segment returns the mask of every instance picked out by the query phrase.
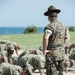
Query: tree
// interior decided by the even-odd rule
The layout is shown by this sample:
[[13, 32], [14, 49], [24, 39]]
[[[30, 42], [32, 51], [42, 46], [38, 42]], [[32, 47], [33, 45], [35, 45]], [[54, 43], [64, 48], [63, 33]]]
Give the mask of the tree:
[[23, 33], [25, 34], [30, 33], [37, 33], [38, 29], [36, 26], [32, 25], [30, 26], [29, 26], [25, 29]]

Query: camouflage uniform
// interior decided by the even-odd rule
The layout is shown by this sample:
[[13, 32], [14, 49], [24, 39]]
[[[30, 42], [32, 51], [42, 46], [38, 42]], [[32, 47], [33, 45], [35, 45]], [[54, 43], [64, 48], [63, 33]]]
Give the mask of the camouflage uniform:
[[27, 54], [33, 54], [40, 55], [44, 56], [43, 52], [39, 50], [35, 49], [28, 49], [24, 51], [19, 55], [19, 59], [23, 56]]
[[[63, 73], [63, 66], [64, 54], [65, 54], [64, 51], [64, 46], [63, 48], [64, 42], [64, 38], [66, 34], [66, 30], [67, 30], [65, 26], [60, 23], [61, 22], [55, 21], [57, 22], [54, 22], [50, 24], [45, 27], [45, 30], [48, 29], [52, 31], [52, 35], [50, 36], [48, 45], [47, 50], [50, 50], [55, 51], [56, 54], [54, 55], [53, 53], [53, 57], [55, 57], [55, 61], [58, 61], [58, 64], [59, 68], [58, 66], [59, 75], [63, 75], [62, 71]], [[60, 65], [59, 66], [59, 64], [60, 64]]]
[[11, 41], [5, 40], [0, 40], [0, 44], [5, 44], [10, 42]]
[[67, 34], [68, 36], [67, 31], [68, 31], [66, 27], [61, 23], [57, 20], [57, 16], [59, 16], [57, 14], [62, 10], [57, 9], [53, 6], [50, 6], [46, 12], [43, 14], [46, 16], [48, 16], [48, 20], [50, 21], [50, 24], [47, 25], [44, 30], [43, 43], [43, 47], [44, 53], [46, 56], [46, 75], [63, 75], [63, 68], [64, 64], [63, 66], [64, 58], [65, 51], [64, 48], [65, 40], [69, 39], [67, 38]]
[[74, 50], [69, 57], [71, 59], [75, 60], [75, 50]]
[[70, 67], [71, 67], [75, 66], [75, 60], [71, 59], [70, 60]]
[[0, 44], [9, 44], [13, 45], [13, 46], [15, 50], [16, 51], [21, 48], [20, 47], [16, 42], [11, 42], [7, 40], [0, 40]]
[[43, 52], [43, 46], [41, 46], [40, 45], [39, 50]]
[[27, 69], [31, 75], [32, 75], [32, 71], [38, 69], [39, 69], [40, 73], [44, 70], [41, 70], [44, 68], [45, 64], [45, 57], [41, 56], [42, 55], [30, 54], [31, 55], [27, 54], [23, 56], [19, 59], [19, 61], [18, 62], [20, 66], [26, 66]]
[[13, 56], [12, 58], [12, 62], [14, 65], [18, 65], [18, 57], [17, 56]]
[[18, 59], [19, 59], [23, 56], [27, 54], [30, 54], [30, 51], [29, 50], [25, 50], [19, 55]]
[[0, 64], [0, 75], [21, 75], [21, 67], [20, 66], [12, 65], [8, 63], [3, 62], [5, 63]]
[[65, 55], [64, 58], [64, 68], [69, 68], [70, 66], [70, 61], [69, 56]]
[[0, 45], [1, 49], [0, 52], [2, 53], [0, 53], [4, 60], [4, 62], [12, 62], [12, 55], [14, 52], [15, 50], [18, 56], [18, 52], [17, 51], [19, 48], [16, 42], [11, 42], [7, 40], [0, 40], [0, 43], [1, 47]]
[[[52, 35], [50, 36], [48, 45], [47, 50], [52, 50], [54, 52], [55, 50], [55, 54], [51, 54], [53, 55], [54, 58], [55, 56], [54, 61], [58, 61], [58, 69], [55, 69], [59, 71], [59, 75], [63, 75], [62, 71], [63, 73], [63, 66], [64, 54], [65, 54], [64, 51], [64, 46], [63, 48], [65, 33], [66, 35], [65, 31], [66, 33], [66, 27], [61, 24], [61, 23], [57, 21], [52, 23], [51, 24], [46, 26], [45, 29], [45, 30], [48, 29], [52, 31]], [[47, 60], [46, 61], [47, 63]]]
[[8, 62], [12, 60], [11, 57], [12, 57], [12, 53], [13, 53], [15, 49], [14, 50], [14, 45], [10, 43], [12, 42], [5, 40], [0, 40], [1, 49], [1, 53], [3, 58], [5, 62]]
[[75, 44], [73, 43], [71, 43], [69, 47], [69, 51], [68, 51], [71, 56], [72, 52], [73, 54], [75, 49]]
[[2, 62], [8, 62], [7, 53], [6, 49], [5, 51], [4, 49], [6, 45], [4, 44], [0, 44], [0, 55], [2, 58]]
[[13, 44], [9, 43], [5, 44], [7, 45], [7, 54], [8, 62], [12, 62], [12, 54], [13, 54], [15, 50]]
[[68, 43], [65, 48], [65, 54], [69, 54], [69, 51], [70, 43]]

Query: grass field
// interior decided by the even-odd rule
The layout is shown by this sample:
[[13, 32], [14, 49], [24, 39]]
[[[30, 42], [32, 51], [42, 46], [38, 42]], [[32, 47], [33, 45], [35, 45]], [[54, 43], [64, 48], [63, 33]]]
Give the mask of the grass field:
[[[39, 34], [22, 34], [8, 35], [0, 35], [0, 39], [5, 40], [9, 40], [9, 41], [18, 43], [21, 47], [22, 48], [26, 48], [24, 49], [29, 48], [40, 48], [38, 47], [42, 45], [42, 43], [43, 33]], [[71, 43], [75, 43], [75, 32], [70, 32], [71, 39], [70, 40]]]
[[18, 43], [22, 48], [37, 48], [42, 45], [42, 40], [43, 34], [16, 34], [14, 35], [2, 35], [1, 34], [0, 39], [5, 40], [9, 40], [9, 41]]
[[75, 43], [75, 32], [70, 32], [70, 38], [71, 36], [70, 41], [71, 43]]

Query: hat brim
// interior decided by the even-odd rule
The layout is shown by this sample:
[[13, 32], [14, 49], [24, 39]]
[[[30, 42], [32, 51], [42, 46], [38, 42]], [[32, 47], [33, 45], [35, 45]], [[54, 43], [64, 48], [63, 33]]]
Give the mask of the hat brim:
[[47, 16], [51, 13], [49, 12], [56, 12], [57, 14], [61, 12], [59, 9], [57, 9], [55, 10], [47, 11], [43, 14], [46, 16]]

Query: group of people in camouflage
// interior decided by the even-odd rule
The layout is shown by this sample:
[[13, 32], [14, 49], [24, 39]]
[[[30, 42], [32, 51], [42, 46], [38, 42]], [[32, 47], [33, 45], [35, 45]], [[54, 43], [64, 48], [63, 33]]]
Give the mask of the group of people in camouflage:
[[[32, 49], [22, 50], [24, 51], [20, 54], [18, 54], [18, 50], [20, 49], [19, 45], [16, 43], [15, 43], [8, 41], [4, 40], [0, 40], [0, 75], [33, 75], [33, 73], [37, 68], [39, 70], [40, 74], [41, 75], [43, 74], [41, 74], [42, 72], [42, 71], [45, 67], [45, 58], [43, 52], [38, 49], [36, 50], [37, 49]], [[17, 56], [12, 56], [14, 52], [15, 51]]]
[[38, 69], [40, 73], [40, 75], [45, 66], [45, 58], [43, 52], [37, 49], [28, 49], [26, 50], [22, 53], [19, 55], [18, 59], [18, 63], [21, 67], [22, 66], [26, 67], [27, 71], [28, 69], [27, 73], [29, 70], [29, 73], [26, 74], [29, 74], [30, 73], [30, 75], [33, 75], [33, 72], [37, 69]]
[[65, 50], [65, 56], [64, 60], [65, 58], [64, 63], [64, 67], [66, 72], [68, 72], [68, 68], [71, 67], [75, 66], [75, 49], [74, 51], [75, 47], [75, 44], [73, 43], [71, 44], [66, 45]]
[[20, 48], [16, 42], [12, 42], [5, 40], [0, 40], [0, 75], [20, 75], [21, 69], [21, 67], [17, 65], [14, 65], [12, 60], [12, 56], [15, 50], [17, 56], [18, 54], [18, 49], [20, 49]]
[[2, 56], [4, 62], [7, 62], [12, 63], [12, 55], [14, 52], [15, 51], [18, 56], [18, 49], [20, 49], [20, 48], [16, 42], [11, 42], [7, 40], [0, 40], [0, 56]]
[[[45, 63], [45, 57], [43, 51], [43, 47], [41, 46], [40, 45], [39, 49], [35, 50], [37, 49], [32, 49], [22, 50], [24, 51], [20, 54], [18, 54], [18, 51], [20, 48], [17, 43], [15, 43], [8, 41], [4, 40], [0, 40], [0, 75], [33, 75], [33, 73], [37, 68], [39, 70], [40, 74], [41, 75], [44, 75], [44, 73], [42, 74], [42, 73], [46, 67], [50, 67], [46, 65], [49, 63]], [[75, 56], [73, 59], [73, 55], [74, 53], [69, 54], [71, 55], [65, 56], [64, 64], [64, 68], [72, 67], [73, 66], [75, 61], [74, 60]], [[70, 53], [71, 49], [74, 48], [75, 48], [75, 44], [71, 44], [65, 47], [65, 55], [69, 53]], [[14, 51], [16, 51], [16, 55], [18, 56], [13, 56], [12, 58], [13, 52]], [[46, 57], [51, 57], [52, 54], [48, 53]], [[53, 64], [53, 62], [51, 59], [51, 64]], [[60, 54], [57, 55], [62, 56]], [[7, 50], [11, 49], [10, 50], [10, 51]], [[47, 59], [46, 61], [48, 61]], [[7, 48], [8, 47], [10, 48]], [[50, 63], [50, 60], [49, 61]]]

